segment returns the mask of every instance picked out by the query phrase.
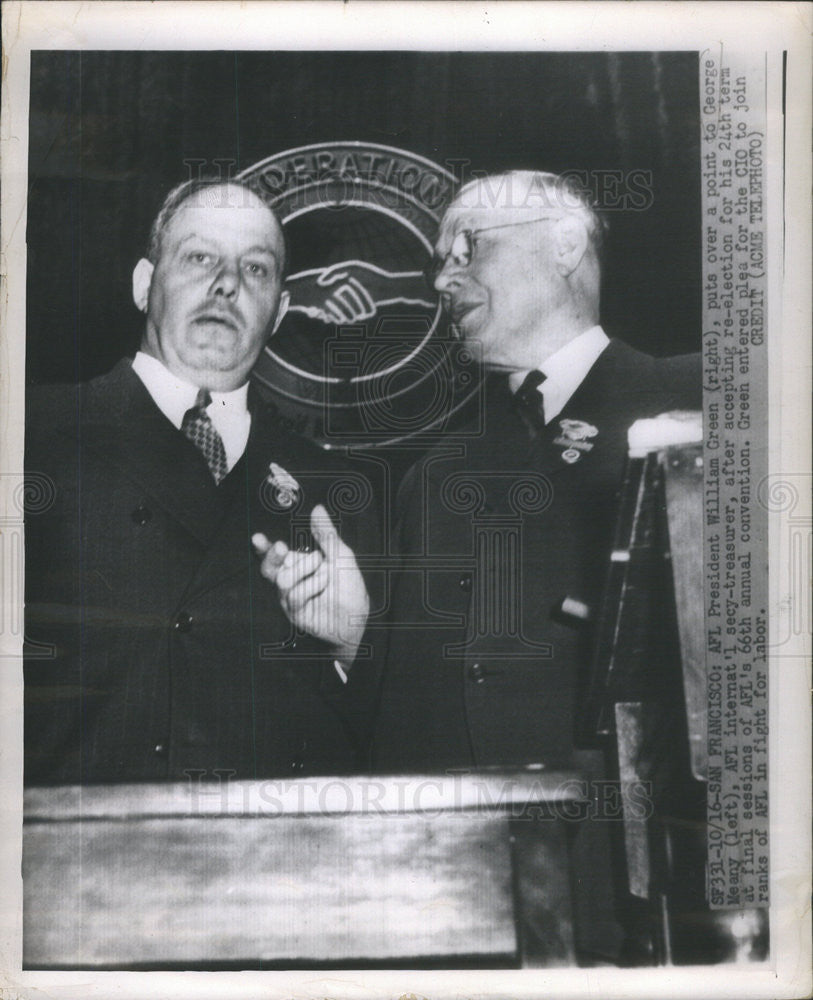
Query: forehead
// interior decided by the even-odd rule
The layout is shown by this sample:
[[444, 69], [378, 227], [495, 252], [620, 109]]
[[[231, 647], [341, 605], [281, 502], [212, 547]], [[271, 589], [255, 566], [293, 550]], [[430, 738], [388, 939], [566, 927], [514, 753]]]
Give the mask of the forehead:
[[223, 185], [204, 189], [189, 196], [180, 206], [169, 222], [165, 236], [169, 242], [176, 243], [190, 236], [195, 235], [218, 242], [243, 243], [247, 246], [264, 247], [273, 252], [279, 251], [284, 243], [278, 220], [264, 203], [248, 189], [232, 185]]
[[[515, 223], [534, 220], [539, 217], [526, 211], [473, 209], [465, 206], [452, 206], [443, 217], [436, 242], [436, 250], [440, 253], [447, 253], [457, 235], [466, 230], [474, 232], [488, 230], [492, 227], [512, 227]], [[529, 238], [534, 237], [533, 226], [528, 227], [506, 228], [503, 233], [514, 235], [507, 243], [522, 242], [521, 238], [527, 233]]]
[[489, 176], [467, 185], [457, 196], [446, 211], [440, 227], [438, 243], [449, 243], [460, 230], [502, 225], [534, 219], [550, 215], [561, 215], [568, 207], [557, 190], [532, 183], [531, 175], [520, 173]]

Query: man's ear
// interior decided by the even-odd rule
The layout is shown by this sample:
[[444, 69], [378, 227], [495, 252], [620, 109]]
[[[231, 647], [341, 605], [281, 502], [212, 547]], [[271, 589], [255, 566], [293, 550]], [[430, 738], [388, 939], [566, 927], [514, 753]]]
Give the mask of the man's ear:
[[275, 332], [276, 333], [289, 308], [290, 302], [290, 294], [287, 290], [283, 290], [280, 297], [280, 300], [276, 316], [271, 333], [272, 337]]
[[589, 240], [587, 229], [582, 219], [575, 215], [566, 215], [556, 223], [556, 258], [555, 263], [557, 270], [562, 276], [567, 277], [578, 267], [588, 248]]
[[154, 267], [152, 263], [145, 258], [141, 258], [136, 265], [133, 272], [132, 283], [132, 288], [133, 300], [137, 308], [141, 311], [146, 313], [147, 309], [149, 294]]

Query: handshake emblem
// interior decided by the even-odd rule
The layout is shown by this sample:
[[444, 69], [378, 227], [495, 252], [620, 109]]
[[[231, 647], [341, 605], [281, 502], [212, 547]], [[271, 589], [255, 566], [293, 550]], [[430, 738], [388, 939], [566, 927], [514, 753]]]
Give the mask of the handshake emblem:
[[381, 307], [395, 305], [419, 306], [432, 310], [436, 305], [429, 294], [422, 271], [391, 272], [360, 260], [349, 260], [333, 265], [301, 271], [288, 278], [285, 287], [290, 296], [289, 312], [298, 312], [327, 324], [348, 324], [374, 318]]

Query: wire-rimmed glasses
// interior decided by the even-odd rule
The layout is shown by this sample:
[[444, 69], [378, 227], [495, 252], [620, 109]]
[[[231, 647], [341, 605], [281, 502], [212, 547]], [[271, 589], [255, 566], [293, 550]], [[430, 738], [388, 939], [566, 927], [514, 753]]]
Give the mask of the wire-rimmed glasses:
[[431, 289], [435, 289], [435, 280], [446, 264], [447, 260], [451, 259], [454, 265], [459, 268], [467, 268], [471, 263], [473, 257], [475, 244], [474, 237], [481, 233], [501, 229], [530, 224], [560, 217], [559, 215], [546, 215], [524, 220], [473, 229], [464, 229], [455, 234], [448, 252], [444, 255], [434, 254], [424, 271], [425, 278]]

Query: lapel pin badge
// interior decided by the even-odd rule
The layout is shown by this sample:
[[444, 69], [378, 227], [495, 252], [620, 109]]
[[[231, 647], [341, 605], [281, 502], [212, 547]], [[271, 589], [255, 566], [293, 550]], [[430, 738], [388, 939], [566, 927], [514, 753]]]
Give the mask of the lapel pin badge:
[[582, 452], [589, 452], [593, 447], [593, 443], [587, 439], [594, 438], [599, 434], [597, 428], [583, 421], [571, 419], [563, 419], [559, 421], [560, 435], [554, 439], [554, 443], [564, 448], [561, 458], [569, 464], [576, 462], [580, 457]]
[[271, 462], [269, 467], [270, 471], [266, 481], [275, 489], [274, 499], [280, 508], [291, 508], [296, 502], [301, 489], [295, 478], [277, 463]]

